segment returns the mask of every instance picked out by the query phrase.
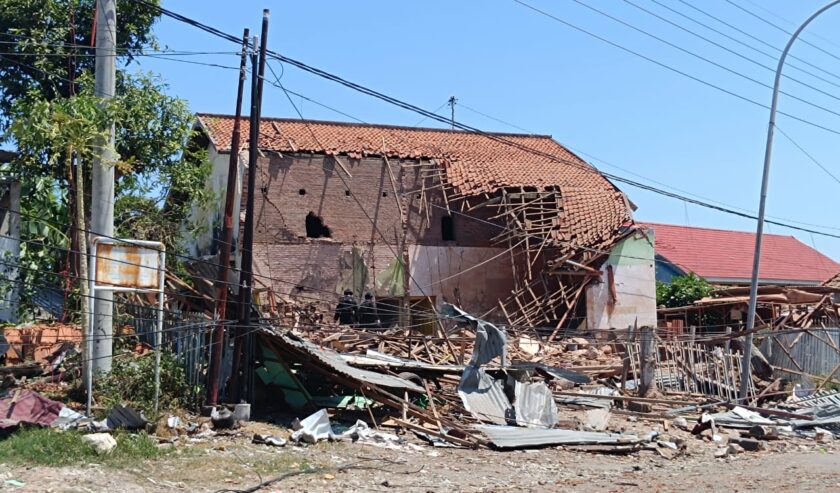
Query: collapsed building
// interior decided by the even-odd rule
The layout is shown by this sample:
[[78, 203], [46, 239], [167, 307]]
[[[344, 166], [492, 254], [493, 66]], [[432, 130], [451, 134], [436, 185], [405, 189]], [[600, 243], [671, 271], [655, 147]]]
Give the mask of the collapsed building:
[[[548, 136], [515, 134], [481, 134], [449, 130], [348, 123], [262, 118], [255, 188], [254, 280], [280, 297], [316, 303], [327, 310], [344, 290], [375, 295], [383, 317], [396, 324], [403, 303], [411, 303], [411, 313], [437, 312], [447, 301], [490, 320], [512, 326], [604, 329], [655, 324], [655, 279], [652, 232], [633, 225], [632, 204], [624, 194], [594, 168]], [[224, 197], [234, 119], [228, 115], [198, 114], [197, 124], [214, 166], [209, 186]], [[212, 255], [218, 251], [218, 236], [224, 205], [221, 201], [209, 208], [193, 210], [192, 220], [205, 231], [192, 237], [193, 255]], [[240, 154], [240, 177], [247, 176], [247, 139]], [[241, 179], [237, 186], [236, 207], [244, 203], [245, 185]], [[242, 136], [248, 136], [247, 121], [243, 120]], [[234, 223], [235, 240], [240, 227]]]

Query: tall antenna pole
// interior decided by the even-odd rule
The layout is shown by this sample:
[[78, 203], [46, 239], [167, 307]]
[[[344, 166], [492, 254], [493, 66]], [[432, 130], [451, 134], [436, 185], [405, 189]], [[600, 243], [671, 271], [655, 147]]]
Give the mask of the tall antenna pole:
[[454, 131], [455, 127], [455, 105], [457, 104], [457, 100], [455, 96], [451, 96], [448, 101], [449, 104], [451, 108], [451, 127]]
[[[114, 148], [115, 134], [115, 123], [111, 121], [107, 140], [98, 144], [98, 153], [94, 160], [92, 170], [91, 209], [90, 235], [114, 236], [114, 166], [116, 159]], [[116, 53], [116, 0], [97, 0], [96, 10], [95, 63], [95, 77], [94, 94], [98, 97], [108, 99], [113, 97], [115, 92]], [[91, 362], [93, 373], [107, 373], [111, 369], [113, 321], [112, 291], [101, 291], [94, 303], [94, 312], [93, 351], [87, 357]]]

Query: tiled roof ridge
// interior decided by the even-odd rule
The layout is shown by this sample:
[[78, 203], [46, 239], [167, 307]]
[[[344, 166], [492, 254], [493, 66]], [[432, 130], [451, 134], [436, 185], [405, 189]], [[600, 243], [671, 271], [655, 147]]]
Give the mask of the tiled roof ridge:
[[[375, 128], [386, 130], [392, 130], [426, 132], [436, 132], [452, 134], [463, 134], [486, 135], [505, 137], [544, 139], [554, 140], [550, 134], [537, 134], [506, 132], [488, 131], [472, 131], [457, 129], [451, 129], [390, 124], [384, 124], [360, 122], [352, 122], [328, 120], [309, 119], [303, 120], [299, 118], [285, 117], [272, 117], [260, 116], [262, 122], [308, 123], [306, 124], [356, 127]], [[200, 118], [214, 118], [235, 119], [234, 115], [219, 113], [197, 112], [196, 116]], [[248, 122], [248, 115], [242, 115], [242, 122]]]

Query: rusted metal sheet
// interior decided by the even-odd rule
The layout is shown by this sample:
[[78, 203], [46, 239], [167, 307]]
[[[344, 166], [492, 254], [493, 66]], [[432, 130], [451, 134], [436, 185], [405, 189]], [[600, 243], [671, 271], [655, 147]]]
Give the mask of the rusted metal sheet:
[[100, 285], [145, 289], [159, 289], [161, 272], [160, 265], [160, 252], [152, 248], [129, 244], [116, 244], [102, 243], [97, 246], [96, 283]]

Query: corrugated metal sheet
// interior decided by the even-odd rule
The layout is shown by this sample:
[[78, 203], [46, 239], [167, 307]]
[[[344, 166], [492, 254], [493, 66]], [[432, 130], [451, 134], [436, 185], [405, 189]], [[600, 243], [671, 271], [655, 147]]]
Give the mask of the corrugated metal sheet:
[[458, 388], [458, 392], [466, 409], [479, 421], [500, 424], [506, 424], [509, 419], [515, 419], [513, 408], [504, 391], [502, 380], [498, 380], [489, 375], [481, 368], [474, 366], [467, 366], [464, 370]]
[[471, 315], [453, 305], [445, 303], [442, 308], [441, 313], [446, 316], [454, 320], [471, 325], [474, 329], [476, 333], [475, 345], [470, 363], [470, 365], [480, 366], [488, 363], [496, 357], [500, 357], [502, 366], [507, 365], [507, 349], [506, 332], [493, 324]]
[[545, 383], [527, 383], [515, 382], [515, 400], [514, 404], [516, 423], [521, 426], [543, 428], [550, 428], [558, 422], [557, 409], [553, 394]]
[[397, 388], [425, 394], [425, 389], [407, 380], [397, 377], [352, 367], [345, 362], [341, 355], [333, 351], [321, 348], [290, 333], [280, 334], [269, 332], [281, 344], [289, 345], [305, 351], [320, 363], [329, 367], [334, 371], [347, 377], [374, 385], [390, 388]]
[[[794, 371], [816, 376], [828, 376], [840, 363], [840, 352], [835, 348], [840, 347], [840, 328], [822, 328], [807, 332], [796, 332], [775, 334], [771, 337], [765, 337], [761, 346], [761, 351], [772, 365]], [[787, 378], [793, 381], [801, 382], [804, 377], [795, 373], [786, 372], [777, 370], [775, 376]], [[778, 344], [784, 345], [784, 351]], [[835, 373], [835, 378], [839, 378]]]
[[496, 447], [503, 448], [520, 448], [551, 445], [612, 445], [633, 444], [641, 442], [636, 435], [596, 432], [588, 432], [560, 429], [521, 428], [522, 427], [478, 425], [475, 428], [485, 434]]

